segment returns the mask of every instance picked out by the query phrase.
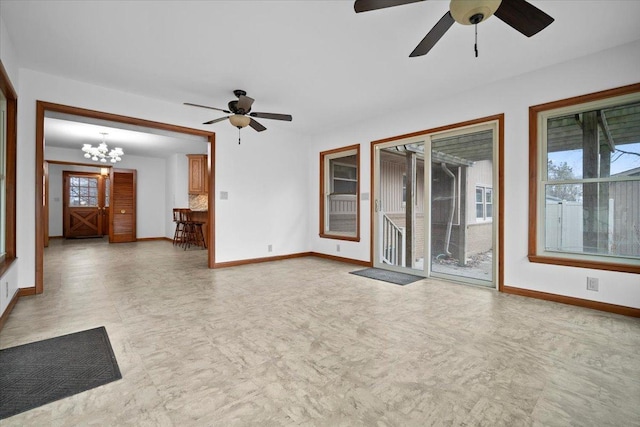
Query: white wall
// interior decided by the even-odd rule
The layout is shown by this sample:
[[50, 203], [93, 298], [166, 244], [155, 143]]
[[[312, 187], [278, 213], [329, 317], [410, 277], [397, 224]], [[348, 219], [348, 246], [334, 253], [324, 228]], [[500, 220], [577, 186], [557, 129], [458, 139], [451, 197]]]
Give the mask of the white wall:
[[172, 239], [175, 231], [175, 223], [173, 223], [172, 213], [174, 208], [184, 208], [189, 206], [188, 183], [188, 159], [185, 154], [179, 154], [171, 155], [166, 161], [167, 166], [166, 175], [166, 211], [171, 214], [166, 218], [165, 231], [165, 237]]
[[[529, 106], [640, 82], [640, 42], [637, 41], [623, 46], [479, 88], [472, 93], [456, 94], [445, 99], [427, 100], [421, 105], [395, 112], [388, 111], [381, 117], [322, 135], [309, 150], [309, 178], [308, 201], [311, 215], [310, 224], [318, 224], [318, 159], [320, 151], [361, 143], [361, 192], [370, 193], [370, 141], [460, 122], [501, 113], [505, 113], [505, 207], [505, 244], [504, 251], [505, 285], [632, 307], [640, 308], [640, 276], [633, 274], [531, 263], [527, 260], [528, 218], [528, 111]], [[315, 227], [310, 228], [308, 235], [312, 251], [370, 261], [370, 201], [361, 201], [361, 242], [349, 242], [320, 238]], [[600, 291], [596, 293], [586, 290], [586, 276], [600, 278]], [[336, 242], [341, 244], [341, 253], [336, 252]]]
[[[287, 123], [279, 124], [269, 121], [267, 131], [258, 133], [247, 127], [241, 131], [242, 143], [237, 144], [238, 130], [230, 126], [218, 127], [215, 177], [216, 181], [215, 195], [216, 201], [216, 262], [222, 262], [304, 252], [309, 250], [307, 235], [308, 215], [307, 197], [308, 181], [306, 164], [308, 139], [285, 130]], [[220, 191], [228, 192], [228, 200], [221, 200]], [[273, 251], [267, 252], [268, 245], [272, 245]]]
[[[217, 198], [220, 190], [228, 191], [229, 200], [218, 201], [216, 208], [216, 261], [220, 262], [274, 255], [303, 252], [308, 250], [306, 193], [308, 186], [306, 161], [307, 145], [306, 138], [286, 130], [287, 123], [269, 124], [269, 131], [258, 133], [249, 128], [242, 129], [242, 145], [237, 145], [238, 129], [222, 124], [216, 127], [216, 189]], [[20, 74], [18, 113], [17, 182], [17, 222], [18, 282], [20, 287], [30, 287], [35, 285], [35, 141], [36, 101], [39, 100], [193, 128], [212, 129], [198, 124], [203, 120], [194, 117], [194, 110], [181, 104], [167, 102], [46, 74], [22, 68]], [[142, 174], [143, 168], [140, 163], [128, 166], [126, 155], [121, 166], [139, 169], [138, 182], [139, 196], [160, 199], [160, 207], [138, 222], [138, 237], [172, 236], [173, 230], [167, 231], [168, 221], [164, 212], [168, 209], [166, 179], [167, 167], [148, 159], [149, 173]], [[273, 244], [273, 253], [267, 253], [267, 244]], [[139, 202], [139, 215], [143, 204]]]

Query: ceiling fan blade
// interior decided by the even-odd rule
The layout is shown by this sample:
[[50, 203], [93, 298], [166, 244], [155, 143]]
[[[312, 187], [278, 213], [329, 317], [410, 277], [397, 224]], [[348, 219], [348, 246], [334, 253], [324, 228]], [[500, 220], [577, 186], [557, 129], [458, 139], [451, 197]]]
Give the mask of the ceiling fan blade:
[[[447, 12], [430, 31], [416, 47], [409, 56], [414, 57], [427, 54], [453, 24], [455, 22], [450, 12]], [[509, 1], [511, 0], [504, 0]]]
[[259, 132], [266, 130], [267, 128], [265, 127], [261, 124], [253, 119], [250, 119], [250, 123], [249, 125], [255, 130]]
[[230, 114], [231, 112], [227, 110], [214, 107], [206, 106], [197, 104], [189, 103], [185, 103], [187, 102], [183, 103], [185, 105], [203, 108], [215, 110], [224, 112], [225, 113]]
[[495, 13], [496, 16], [510, 26], [526, 36], [530, 37], [538, 33], [552, 23], [555, 19], [525, 0], [503, 0]]
[[203, 125], [207, 125], [212, 124], [225, 120], [229, 118], [229, 116], [225, 117], [224, 117], [211, 120], [203, 123]]
[[270, 119], [288, 121], [292, 121], [292, 116], [287, 114], [268, 113], [260, 112], [253, 112], [249, 114], [251, 117], [255, 117], [259, 118]]
[[354, 4], [354, 9], [356, 13], [380, 9], [412, 3], [421, 1], [425, 0], [356, 0]]
[[254, 101], [255, 100], [251, 98], [244, 95], [241, 95], [238, 100], [237, 107], [240, 110], [244, 110], [242, 111], [247, 112], [250, 110], [252, 105]]

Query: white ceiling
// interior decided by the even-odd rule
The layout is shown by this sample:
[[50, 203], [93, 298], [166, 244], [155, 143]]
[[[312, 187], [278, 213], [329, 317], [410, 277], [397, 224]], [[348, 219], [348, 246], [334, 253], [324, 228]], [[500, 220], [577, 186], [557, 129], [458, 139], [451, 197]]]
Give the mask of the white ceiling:
[[45, 119], [45, 144], [49, 146], [80, 150], [84, 143], [96, 146], [102, 142], [102, 133], [106, 133], [105, 141], [110, 148], [121, 147], [126, 155], [166, 158], [175, 153], [194, 154], [206, 154], [208, 145], [206, 139], [189, 135], [127, 125], [100, 120], [87, 119], [83, 117], [58, 114], [49, 114]]
[[[1, 0], [0, 12], [22, 67], [179, 103], [186, 101], [225, 108], [235, 88], [245, 89], [256, 101], [252, 110], [293, 114], [293, 123], [260, 120], [270, 129], [286, 128], [295, 132], [312, 133], [378, 117], [454, 93], [470, 91], [482, 85], [640, 39], [640, 1], [529, 0], [556, 19], [554, 23], [530, 40], [494, 17], [478, 26], [480, 58], [473, 57], [474, 27], [455, 24], [428, 55], [409, 59], [408, 54], [448, 9], [448, 1], [433, 0], [359, 14], [353, 12], [353, 1], [264, 1], [51, 1]], [[193, 111], [194, 127], [207, 119], [221, 117], [222, 113], [183, 106]], [[223, 122], [210, 127], [230, 126]]]

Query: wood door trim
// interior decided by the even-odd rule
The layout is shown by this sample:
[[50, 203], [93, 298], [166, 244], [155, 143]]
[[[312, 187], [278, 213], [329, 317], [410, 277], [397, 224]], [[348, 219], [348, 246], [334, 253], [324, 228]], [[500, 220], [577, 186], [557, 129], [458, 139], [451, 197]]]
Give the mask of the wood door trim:
[[6, 213], [5, 222], [6, 226], [5, 233], [6, 244], [5, 249], [6, 253], [4, 257], [0, 257], [0, 275], [6, 272], [16, 259], [16, 238], [17, 234], [16, 221], [16, 171], [17, 163], [16, 159], [17, 145], [17, 94], [9, 78], [9, 76], [1, 60], [0, 61], [0, 88], [6, 99], [6, 159], [5, 180], [6, 190], [5, 205]]
[[48, 201], [43, 199], [44, 186], [37, 183], [44, 183], [44, 126], [45, 112], [58, 112], [140, 126], [205, 137], [208, 141], [208, 177], [210, 190], [208, 195], [209, 203], [209, 222], [211, 226], [208, 230], [210, 244], [208, 248], [208, 268], [214, 268], [215, 264], [215, 173], [213, 173], [215, 165], [215, 133], [201, 130], [114, 114], [36, 100], [36, 114], [35, 163], [36, 171], [35, 204], [35, 280], [34, 286], [36, 295], [44, 292], [44, 236], [43, 222], [45, 206]]

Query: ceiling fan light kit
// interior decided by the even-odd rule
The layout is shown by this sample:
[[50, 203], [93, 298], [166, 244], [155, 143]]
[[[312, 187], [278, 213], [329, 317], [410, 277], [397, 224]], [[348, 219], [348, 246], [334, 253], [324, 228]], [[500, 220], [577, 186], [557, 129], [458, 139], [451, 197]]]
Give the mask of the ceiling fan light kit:
[[250, 117], [243, 115], [237, 114], [233, 114], [235, 115], [229, 116], [229, 120], [232, 125], [238, 128], [243, 128], [249, 125], [251, 120]]
[[[526, 36], [531, 37], [544, 29], [554, 21], [552, 17], [525, 0], [451, 0], [449, 9], [416, 47], [409, 56], [414, 57], [427, 54], [444, 35], [455, 22], [464, 25], [476, 25], [476, 42], [474, 46], [476, 57], [478, 56], [477, 45], [477, 25], [494, 15], [512, 28]], [[424, 1], [426, 0], [355, 0], [354, 9], [356, 13], [365, 12]]]
[[502, 0], [451, 0], [450, 5], [450, 13], [455, 21], [463, 25], [474, 25], [484, 21], [494, 14], [501, 4]]

